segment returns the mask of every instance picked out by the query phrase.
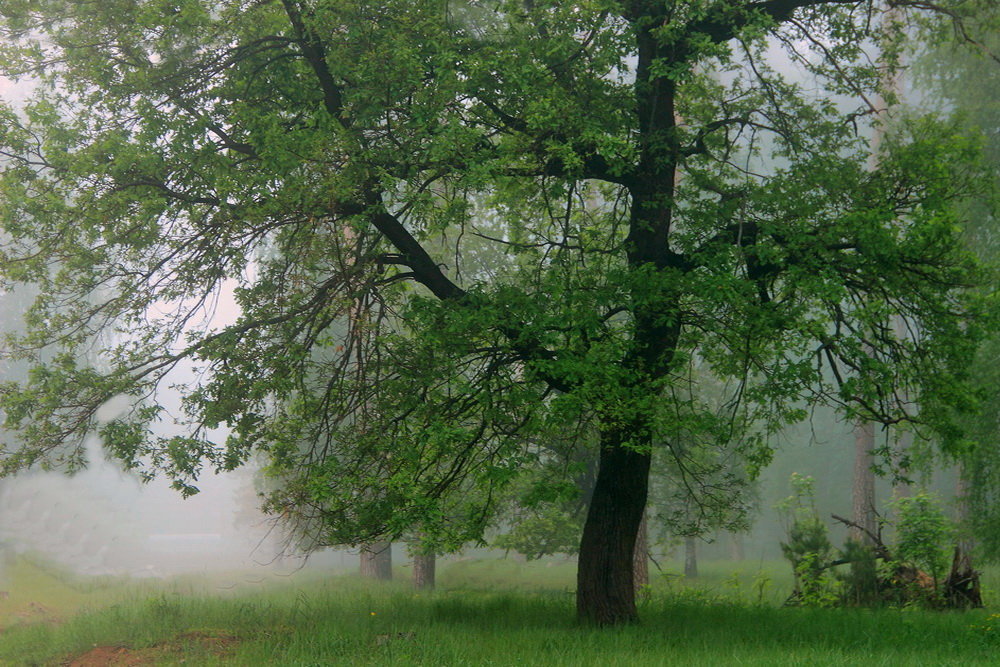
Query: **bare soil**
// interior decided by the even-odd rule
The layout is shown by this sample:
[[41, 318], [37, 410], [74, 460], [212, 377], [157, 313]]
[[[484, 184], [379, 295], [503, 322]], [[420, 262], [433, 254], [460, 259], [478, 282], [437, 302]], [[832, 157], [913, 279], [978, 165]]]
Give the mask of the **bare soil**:
[[130, 648], [123, 646], [97, 646], [80, 655], [71, 658], [62, 664], [66, 667], [136, 667], [159, 664], [168, 661], [184, 662], [184, 655], [193, 645], [210, 652], [218, 657], [223, 658], [230, 654], [239, 640], [234, 636], [219, 632], [194, 631], [182, 634], [172, 640], [145, 648]]

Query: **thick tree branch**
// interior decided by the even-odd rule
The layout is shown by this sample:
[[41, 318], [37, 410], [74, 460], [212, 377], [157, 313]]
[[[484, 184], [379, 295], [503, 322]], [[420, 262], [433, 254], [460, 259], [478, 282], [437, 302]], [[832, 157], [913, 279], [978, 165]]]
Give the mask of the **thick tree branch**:
[[324, 97], [324, 105], [328, 113], [342, 121], [345, 125], [349, 125], [348, 119], [344, 118], [344, 107], [342, 90], [333, 77], [326, 60], [326, 53], [323, 43], [314, 32], [305, 25], [302, 15], [297, 3], [293, 0], [281, 0], [287, 15], [297, 35], [302, 54], [315, 73]]
[[466, 296], [466, 292], [444, 274], [439, 265], [435, 263], [417, 239], [408, 231], [400, 220], [386, 210], [380, 200], [371, 202], [372, 212], [369, 218], [373, 224], [400, 253], [400, 261], [412, 270], [416, 280], [425, 286], [440, 300], [456, 300]]
[[[338, 213], [355, 215], [368, 213], [368, 218], [378, 231], [395, 247], [399, 254], [383, 256], [383, 262], [409, 267], [411, 271], [407, 276], [422, 284], [430, 290], [432, 294], [443, 301], [461, 301], [467, 299], [468, 293], [447, 277], [414, 236], [406, 229], [401, 220], [386, 210], [377, 192], [369, 191], [367, 198], [368, 207], [344, 204], [336, 208]], [[510, 341], [513, 350], [525, 361], [552, 361], [558, 358], [556, 353], [548, 349], [537, 340], [524, 340], [522, 329], [517, 323], [500, 323], [496, 329]], [[573, 384], [562, 378], [536, 368], [534, 372], [537, 377], [554, 389], [564, 392], [572, 391]]]
[[748, 116], [718, 119], [707, 124], [700, 128], [697, 133], [692, 144], [688, 147], [682, 150], [681, 154], [686, 157], [700, 154], [704, 154], [708, 152], [705, 142], [706, 137], [715, 131], [724, 127], [736, 124], [744, 126], [751, 124]]
[[[342, 203], [334, 205], [335, 212], [350, 215], [366, 214], [368, 219], [400, 254], [393, 259], [393, 263], [410, 267], [413, 279], [427, 287], [436, 297], [444, 301], [458, 301], [466, 298], [467, 293], [444, 274], [419, 242], [405, 227], [401, 220], [387, 210], [382, 199], [382, 194], [376, 186], [369, 184], [362, 189], [363, 205]], [[295, 0], [281, 0], [289, 19], [298, 36], [303, 55], [312, 68], [323, 92], [325, 109], [346, 128], [350, 121], [344, 116], [342, 88], [335, 82], [326, 61], [325, 50], [321, 39], [307, 28]], [[502, 324], [498, 330], [511, 341], [513, 349], [527, 361], [555, 360], [556, 354], [536, 340], [523, 341], [521, 328], [514, 324]], [[572, 384], [560, 378], [535, 369], [536, 375], [553, 388], [564, 392], [572, 390]]]

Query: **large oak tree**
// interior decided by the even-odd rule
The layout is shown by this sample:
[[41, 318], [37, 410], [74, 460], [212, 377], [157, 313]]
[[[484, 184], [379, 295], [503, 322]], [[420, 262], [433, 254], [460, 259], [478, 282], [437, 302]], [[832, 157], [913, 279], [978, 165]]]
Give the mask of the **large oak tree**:
[[[953, 440], [950, 414], [970, 401], [963, 383], [981, 308], [966, 290], [979, 276], [960, 242], [951, 204], [976, 189], [975, 142], [947, 124], [925, 119], [900, 124], [883, 142], [877, 168], [866, 169], [867, 139], [880, 80], [872, 52], [895, 53], [901, 33], [878, 30], [880, 10], [868, 0], [419, 1], [399, 0], [9, 0], [0, 7], [3, 72], [33, 77], [38, 92], [27, 106], [2, 116], [3, 279], [37, 284], [42, 291], [16, 349], [37, 361], [29, 381], [3, 389], [6, 471], [34, 464], [81, 465], [80, 446], [100, 404], [119, 393], [135, 398], [132, 411], [100, 427], [108, 449], [132, 467], [165, 473], [187, 492], [204, 464], [229, 469], [264, 449], [283, 483], [270, 508], [306, 521], [316, 542], [363, 542], [412, 530], [454, 543], [480, 535], [495, 497], [520, 470], [546, 460], [542, 439], [555, 428], [597, 434], [599, 467], [580, 546], [578, 604], [580, 618], [610, 624], [635, 619], [632, 552], [646, 500], [652, 445], [664, 443], [682, 472], [700, 447], [736, 441], [752, 469], [768, 462], [767, 432], [801, 416], [809, 402], [833, 402], [854, 418], [890, 423], [911, 419], [908, 400], [920, 403], [920, 423]], [[185, 386], [185, 435], [158, 436], [157, 388], [179, 380], [170, 370], [190, 360], [201, 372]], [[725, 409], [711, 409], [691, 377], [694, 364], [729, 388]], [[229, 289], [241, 308], [237, 321], [222, 326], [203, 316], [217, 295]], [[935, 6], [960, 28], [966, 2], [943, 0]], [[77, 348], [103, 346], [102, 365], [81, 368]], [[211, 437], [222, 424], [232, 430], [222, 447]], [[911, 326], [900, 335], [890, 324], [896, 314]], [[929, 3], [903, 0], [916, 13]]]

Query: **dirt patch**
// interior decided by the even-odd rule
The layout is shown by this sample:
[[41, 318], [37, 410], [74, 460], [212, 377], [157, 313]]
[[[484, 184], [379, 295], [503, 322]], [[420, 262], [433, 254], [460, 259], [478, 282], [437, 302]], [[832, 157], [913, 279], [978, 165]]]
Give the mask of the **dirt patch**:
[[66, 667], [131, 667], [154, 664], [155, 658], [140, 655], [139, 652], [123, 647], [99, 646], [65, 663]]
[[240, 641], [238, 637], [223, 632], [205, 631], [191, 631], [178, 636], [176, 642], [196, 643], [201, 645], [205, 649], [218, 656], [223, 657], [231, 653], [233, 649]]
[[171, 659], [182, 661], [190, 651], [199, 654], [210, 653], [219, 658], [227, 657], [239, 642], [238, 638], [223, 632], [201, 631], [193, 631], [182, 634], [171, 640], [146, 648], [134, 649], [121, 646], [96, 646], [85, 653], [62, 663], [66, 667], [137, 667], [157, 664]]
[[32, 601], [18, 611], [13, 611], [8, 614], [6, 620], [15, 622], [19, 624], [25, 624], [44, 623], [54, 625], [58, 624], [62, 622], [58, 615], [51, 609], [40, 603]]

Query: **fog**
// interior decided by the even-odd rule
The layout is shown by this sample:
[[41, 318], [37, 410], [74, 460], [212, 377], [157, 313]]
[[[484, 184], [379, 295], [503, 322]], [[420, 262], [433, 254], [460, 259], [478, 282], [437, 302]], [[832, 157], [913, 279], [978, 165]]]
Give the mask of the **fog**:
[[88, 452], [93, 463], [84, 471], [68, 478], [57, 472], [32, 472], [5, 480], [0, 488], [0, 503], [4, 508], [0, 537], [9, 553], [36, 552], [77, 573], [91, 575], [163, 576], [195, 570], [272, 567], [277, 553], [273, 529], [257, 510], [251, 470], [205, 477], [200, 494], [185, 500], [165, 485], [155, 482], [144, 485], [105, 460], [92, 440]]
[[[309, 566], [336, 570], [356, 565], [356, 555], [331, 550], [312, 554], [310, 559], [289, 545], [282, 527], [259, 510], [259, 468], [251, 462], [236, 471], [204, 474], [198, 481], [199, 493], [185, 499], [162, 478], [143, 483], [136, 474], [123, 471], [117, 461], [107, 460], [95, 435], [86, 441], [87, 467], [70, 477], [62, 472], [33, 470], [0, 480], [0, 548], [5, 562], [20, 554], [42, 559], [76, 574], [88, 576], [123, 576], [133, 578], [160, 578], [187, 573], [240, 572], [252, 580], [257, 575], [289, 575]], [[111, 419], [121, 406], [109, 405], [100, 418]]]

